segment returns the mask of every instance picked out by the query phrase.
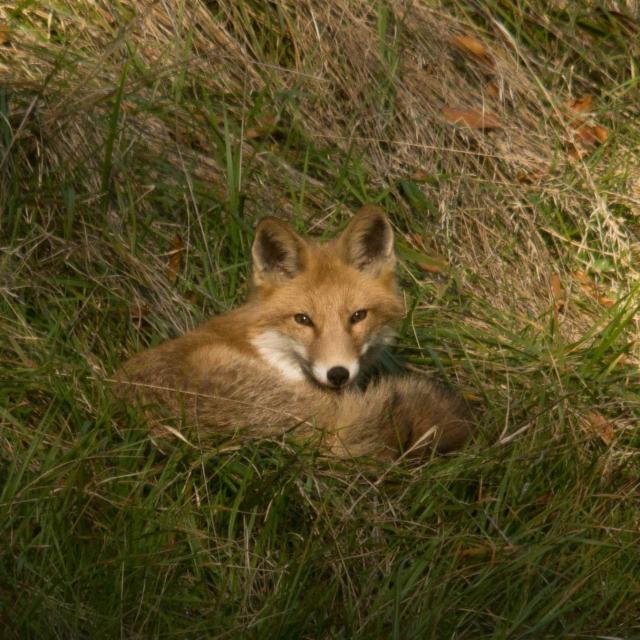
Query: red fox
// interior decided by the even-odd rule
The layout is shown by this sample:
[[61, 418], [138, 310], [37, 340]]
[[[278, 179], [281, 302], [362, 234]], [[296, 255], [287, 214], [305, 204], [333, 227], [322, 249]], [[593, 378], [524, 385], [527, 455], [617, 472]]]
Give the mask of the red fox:
[[390, 459], [402, 454], [415, 455], [435, 449], [444, 453], [462, 445], [472, 430], [472, 422], [462, 399], [422, 376], [387, 377], [360, 389], [358, 382], [391, 340], [393, 323], [403, 316], [403, 304], [396, 284], [393, 230], [382, 208], [368, 204], [355, 214], [341, 236], [323, 243], [301, 237], [286, 223], [270, 216], [258, 224], [252, 249], [252, 294], [243, 306], [209, 321], [185, 335], [137, 354], [126, 363], [117, 375], [119, 394], [165, 405], [173, 415], [180, 415], [202, 435], [212, 431], [272, 437], [289, 431], [303, 440], [316, 437], [323, 450], [342, 457], [367, 456]]

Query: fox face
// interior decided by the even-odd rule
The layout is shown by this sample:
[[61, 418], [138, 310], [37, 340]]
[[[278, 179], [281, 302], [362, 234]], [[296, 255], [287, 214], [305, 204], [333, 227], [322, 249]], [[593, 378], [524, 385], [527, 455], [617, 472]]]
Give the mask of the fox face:
[[252, 250], [254, 291], [250, 304], [258, 319], [250, 334], [250, 341], [261, 357], [291, 380], [310, 380], [322, 386], [337, 389], [354, 383], [361, 372], [379, 356], [382, 347], [390, 341], [392, 336], [391, 324], [403, 315], [403, 305], [397, 290], [394, 268], [393, 232], [387, 217], [378, 206], [368, 205], [360, 210], [340, 236], [323, 244], [302, 238], [285, 223], [274, 218], [265, 218], [258, 226]]

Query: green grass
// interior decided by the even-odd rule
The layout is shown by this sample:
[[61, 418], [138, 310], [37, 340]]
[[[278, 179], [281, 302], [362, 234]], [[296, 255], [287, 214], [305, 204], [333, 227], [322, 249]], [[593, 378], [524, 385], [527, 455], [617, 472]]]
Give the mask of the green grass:
[[[10, 41], [0, 52], [0, 225], [0, 634], [2, 638], [631, 638], [640, 636], [640, 430], [638, 246], [640, 201], [637, 49], [638, 15], [610, 12], [605, 2], [554, 8], [537, 0], [402, 5], [395, 3], [178, 2], [156, 4], [49, 1], [3, 3], [0, 18], [9, 25]], [[176, 438], [150, 439], [138, 409], [115, 402], [105, 379], [130, 355], [239, 304], [246, 294], [252, 228], [261, 215], [282, 215], [298, 229], [329, 237], [366, 201], [383, 204], [394, 223], [408, 315], [400, 328], [397, 352], [406, 365], [450, 382], [472, 401], [479, 423], [477, 439], [461, 453], [415, 465], [373, 466], [366, 461], [337, 461], [283, 440], [240, 444], [221, 437], [205, 449]], [[608, 128], [609, 139], [576, 162], [568, 158], [566, 99], [594, 95], [592, 121]], [[440, 115], [446, 104], [498, 112], [506, 129], [487, 133], [452, 127]], [[472, 33], [488, 47], [497, 64], [490, 70], [450, 46], [451, 35]], [[555, 273], [566, 291], [560, 306], [549, 283]], [[498, 100], [485, 93], [490, 80], [503, 91]]]

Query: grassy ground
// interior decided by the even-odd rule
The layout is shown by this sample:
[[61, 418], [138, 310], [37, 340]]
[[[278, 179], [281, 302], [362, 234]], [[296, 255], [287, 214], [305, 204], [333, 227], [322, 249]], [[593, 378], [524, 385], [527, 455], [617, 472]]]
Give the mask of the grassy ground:
[[[519, 1], [421, 3], [288, 0], [269, 2], [44, 0], [0, 4], [0, 534], [0, 636], [11, 638], [640, 638], [640, 413], [638, 279], [640, 216], [638, 18], [634, 3]], [[333, 234], [362, 202], [384, 204], [396, 227], [408, 313], [397, 346], [408, 366], [445, 378], [474, 401], [480, 425], [477, 441], [456, 456], [372, 471], [360, 463], [326, 460], [286, 442], [228, 443], [202, 451], [177, 438], [154, 446], [136, 410], [113, 402], [105, 378], [133, 351], [179, 333], [244, 298], [252, 225], [263, 214], [278, 214], [317, 234]]]

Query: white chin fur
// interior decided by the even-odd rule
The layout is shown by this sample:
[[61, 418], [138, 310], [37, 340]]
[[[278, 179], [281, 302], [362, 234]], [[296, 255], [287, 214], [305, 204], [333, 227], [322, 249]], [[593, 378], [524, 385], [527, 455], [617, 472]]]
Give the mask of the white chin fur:
[[320, 363], [315, 363], [312, 367], [312, 371], [313, 375], [318, 382], [324, 385], [332, 386], [328, 379], [327, 374], [331, 368], [340, 366], [349, 370], [349, 378], [345, 386], [352, 383], [358, 375], [360, 368], [358, 360], [355, 360], [349, 364], [343, 363], [333, 363], [329, 365], [325, 365]]
[[306, 359], [306, 349], [301, 345], [287, 336], [273, 330], [269, 330], [260, 334], [251, 340], [252, 345], [256, 348], [261, 357], [270, 365], [279, 371], [287, 380], [294, 381], [301, 381], [305, 380], [305, 376], [297, 359], [296, 354], [301, 358]]

